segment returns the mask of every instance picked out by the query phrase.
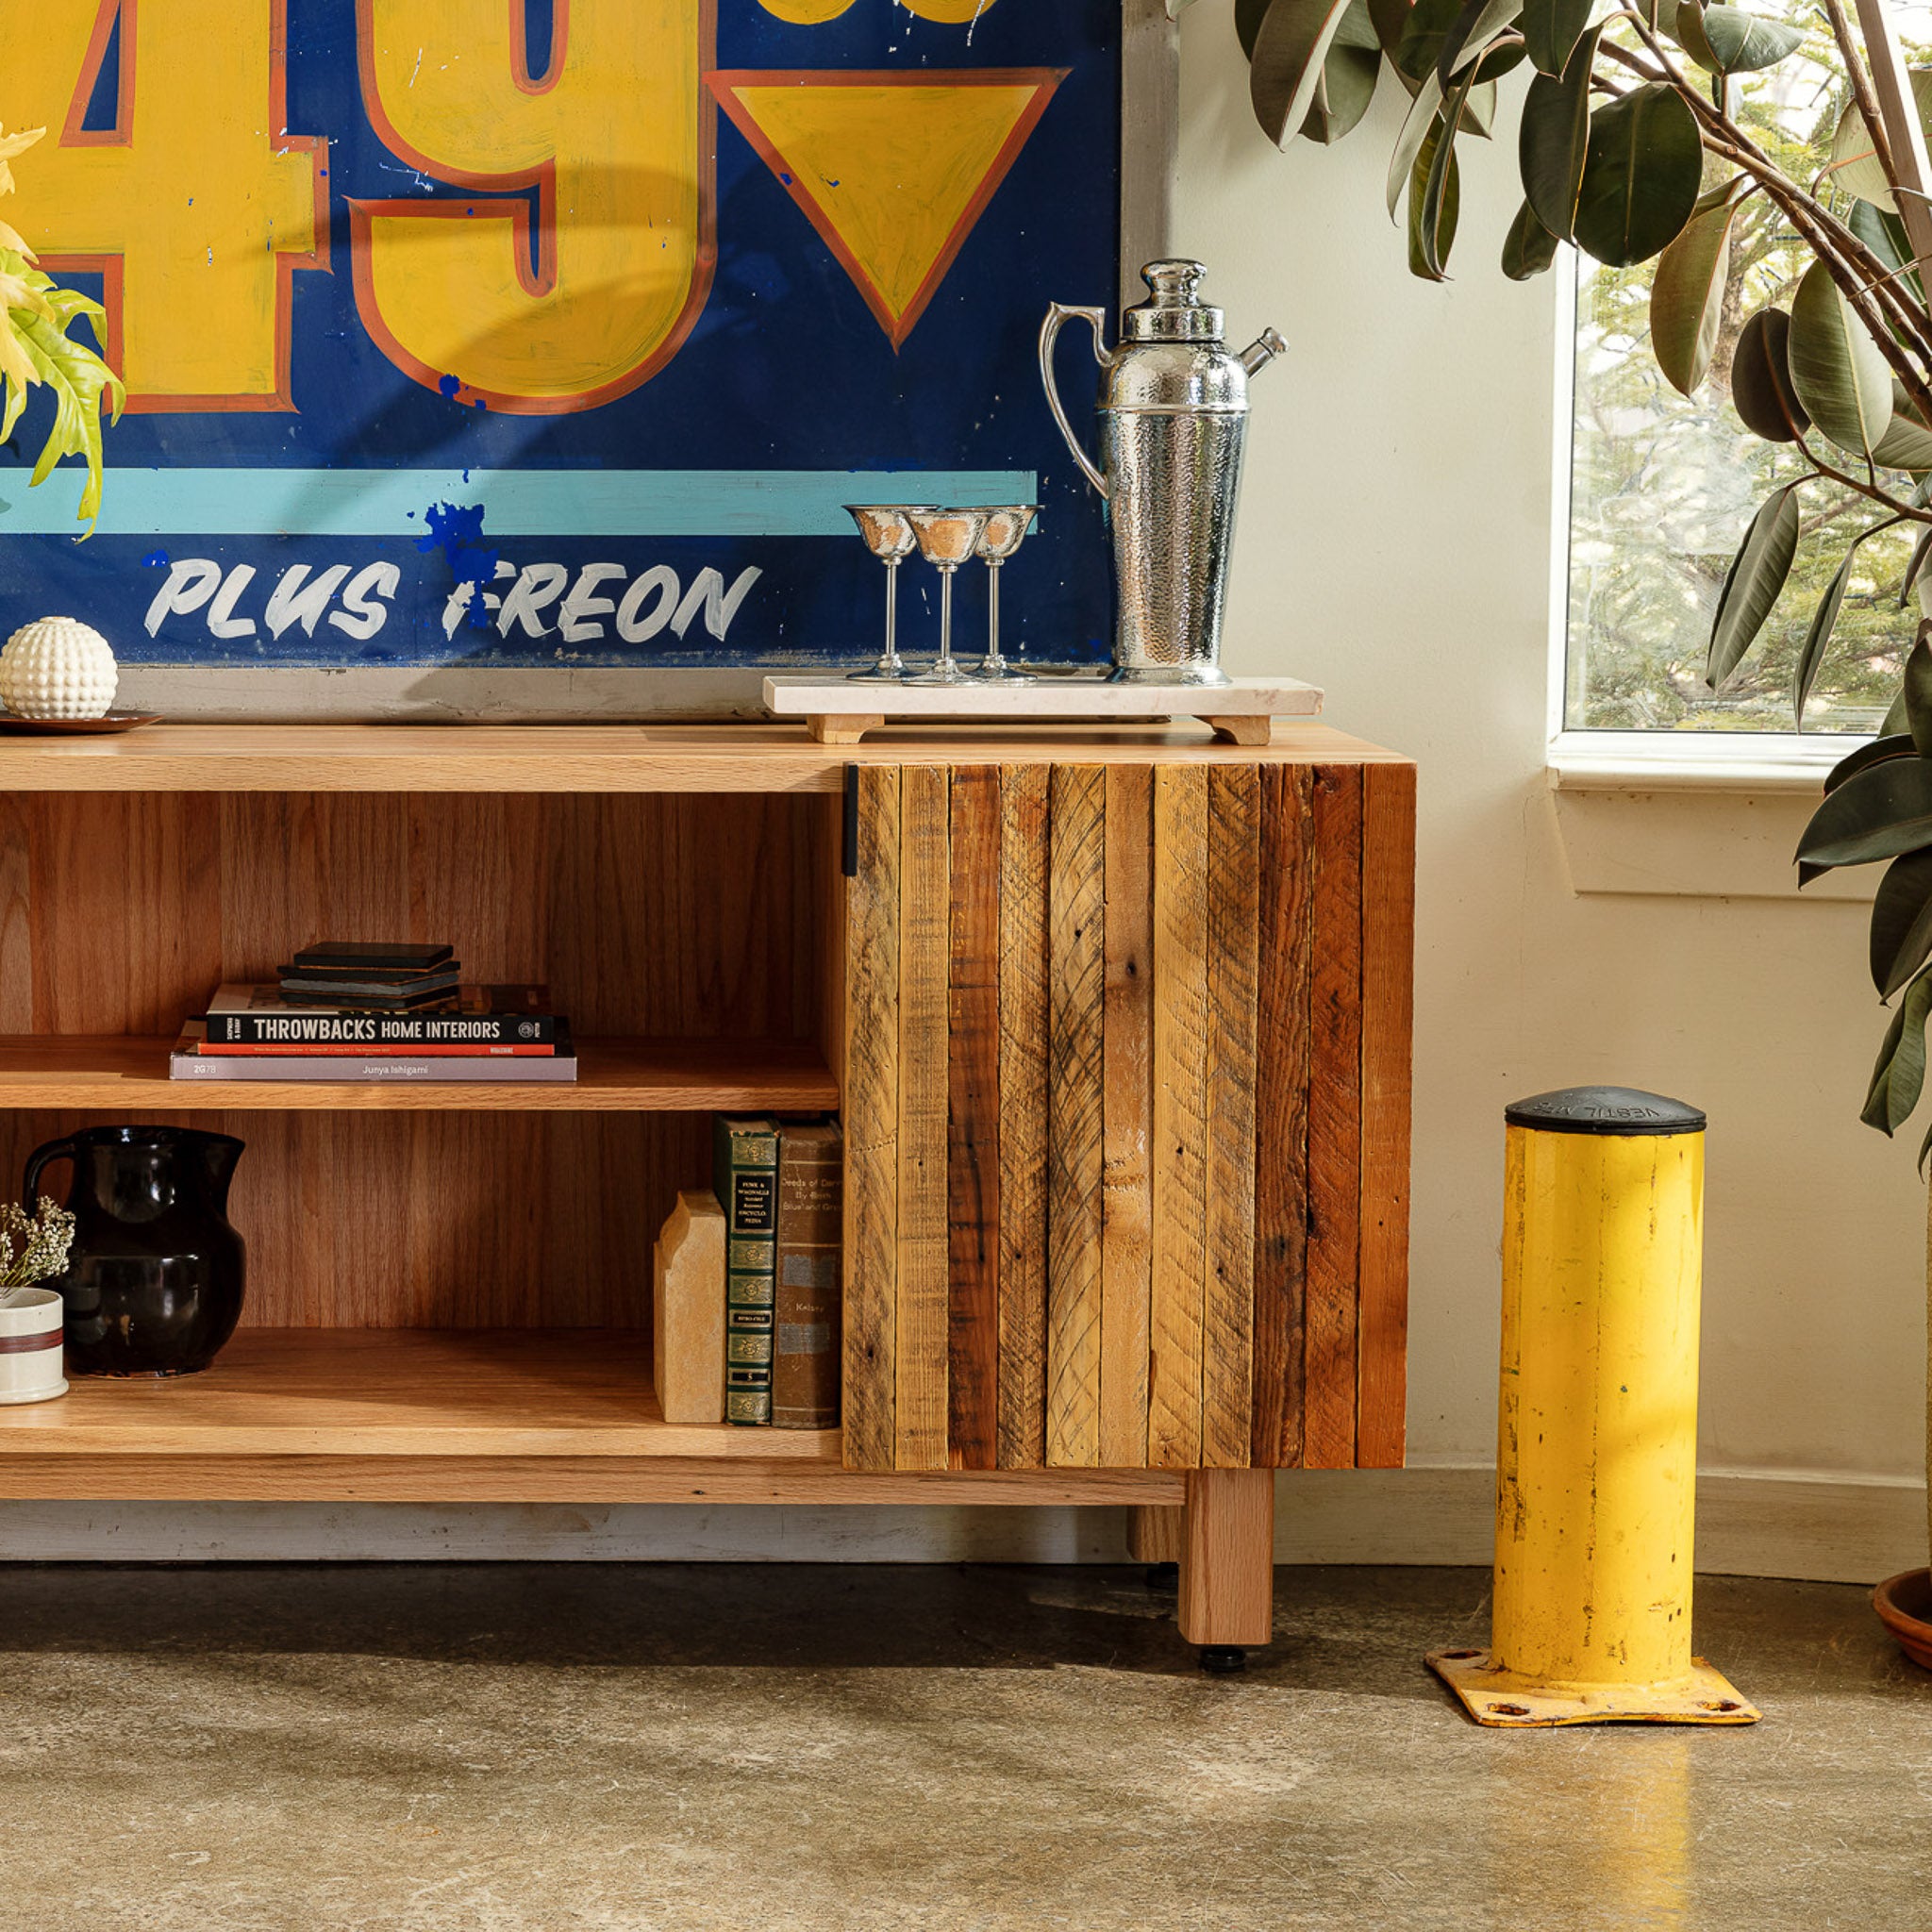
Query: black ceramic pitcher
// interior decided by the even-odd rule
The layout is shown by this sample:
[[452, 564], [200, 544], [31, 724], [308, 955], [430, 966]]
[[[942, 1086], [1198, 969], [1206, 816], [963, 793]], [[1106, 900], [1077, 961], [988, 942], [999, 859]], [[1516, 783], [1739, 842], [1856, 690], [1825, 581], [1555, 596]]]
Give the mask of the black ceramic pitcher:
[[32, 1204], [43, 1167], [58, 1159], [73, 1160], [73, 1181], [66, 1206], [77, 1220], [67, 1273], [44, 1284], [64, 1296], [66, 1369], [70, 1374], [188, 1374], [207, 1368], [237, 1326], [244, 1293], [244, 1243], [225, 1214], [228, 1189], [243, 1141], [227, 1136], [172, 1126], [113, 1126], [86, 1129], [37, 1148], [26, 1162], [23, 1194]]

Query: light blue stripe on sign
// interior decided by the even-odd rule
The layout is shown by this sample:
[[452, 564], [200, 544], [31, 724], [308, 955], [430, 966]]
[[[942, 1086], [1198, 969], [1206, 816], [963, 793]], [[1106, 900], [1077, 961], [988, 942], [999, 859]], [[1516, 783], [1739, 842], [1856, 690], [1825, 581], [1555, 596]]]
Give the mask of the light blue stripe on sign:
[[[844, 503], [917, 501], [978, 505], [1036, 501], [1037, 475], [1029, 471], [693, 471], [148, 469], [108, 468], [97, 533], [125, 536], [419, 536], [428, 505], [485, 505], [485, 535], [519, 537], [851, 536]], [[41, 489], [27, 489], [25, 472], [0, 473], [0, 534], [80, 534], [75, 514], [85, 472], [65, 464]]]

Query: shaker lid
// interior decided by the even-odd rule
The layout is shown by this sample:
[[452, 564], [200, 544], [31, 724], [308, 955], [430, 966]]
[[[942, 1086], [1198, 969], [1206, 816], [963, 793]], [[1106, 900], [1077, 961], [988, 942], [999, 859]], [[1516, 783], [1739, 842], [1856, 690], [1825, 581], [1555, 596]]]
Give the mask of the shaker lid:
[[1151, 292], [1148, 301], [1127, 308], [1123, 314], [1122, 332], [1124, 340], [1142, 341], [1219, 341], [1224, 333], [1224, 310], [1201, 303], [1196, 291], [1207, 271], [1203, 263], [1181, 258], [1149, 262], [1141, 273]]

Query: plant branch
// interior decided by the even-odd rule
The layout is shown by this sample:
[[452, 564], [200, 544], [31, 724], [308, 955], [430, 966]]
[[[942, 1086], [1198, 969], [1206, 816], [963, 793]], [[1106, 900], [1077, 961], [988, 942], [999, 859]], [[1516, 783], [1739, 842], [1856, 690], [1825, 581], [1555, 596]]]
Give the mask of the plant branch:
[[1873, 142], [1874, 158], [1897, 194], [1899, 179], [1886, 125], [1868, 73], [1852, 34], [1850, 24], [1840, 0], [1823, 0], [1823, 5], [1845, 68], [1853, 93]]

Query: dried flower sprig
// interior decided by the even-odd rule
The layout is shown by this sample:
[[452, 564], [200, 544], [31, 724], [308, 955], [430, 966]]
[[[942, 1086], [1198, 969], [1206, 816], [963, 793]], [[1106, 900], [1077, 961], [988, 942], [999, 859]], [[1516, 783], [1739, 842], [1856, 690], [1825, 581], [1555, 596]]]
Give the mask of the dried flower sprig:
[[44, 1195], [39, 1198], [36, 1211], [31, 1217], [24, 1207], [12, 1201], [0, 1206], [0, 1300], [14, 1291], [62, 1274], [66, 1269], [75, 1224], [75, 1217]]

